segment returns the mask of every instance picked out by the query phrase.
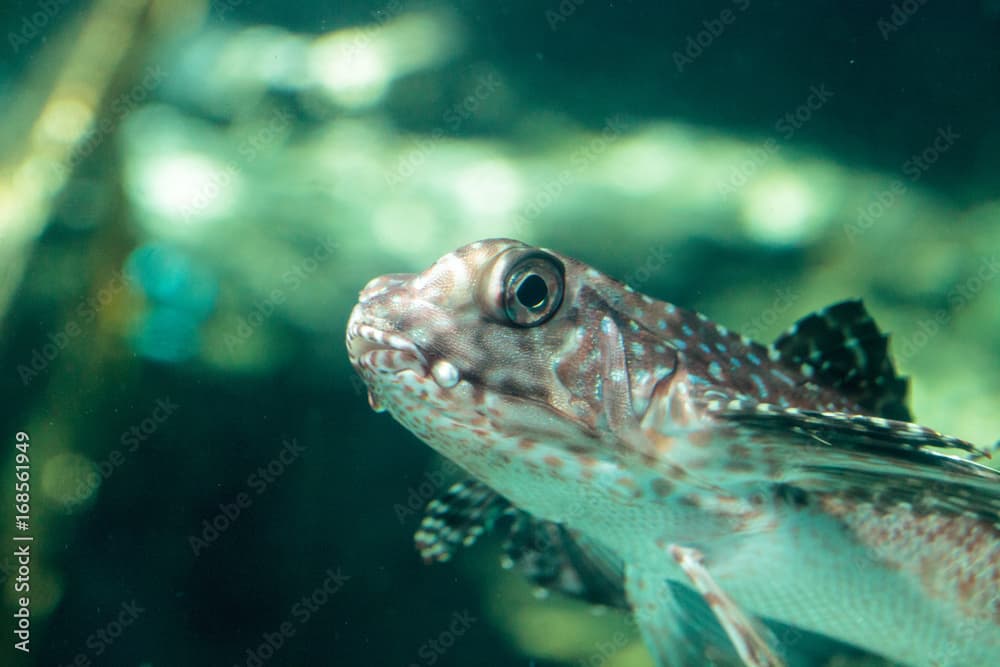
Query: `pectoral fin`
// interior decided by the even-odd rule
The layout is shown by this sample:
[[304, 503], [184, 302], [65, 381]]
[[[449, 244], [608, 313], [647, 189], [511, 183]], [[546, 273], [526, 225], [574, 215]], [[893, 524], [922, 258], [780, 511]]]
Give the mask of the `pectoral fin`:
[[704, 566], [702, 553], [695, 549], [671, 544], [668, 550], [675, 561], [710, 608], [746, 667], [785, 667], [785, 663], [778, 655], [775, 649], [776, 641], [769, 630], [746, 614], [718, 585]]

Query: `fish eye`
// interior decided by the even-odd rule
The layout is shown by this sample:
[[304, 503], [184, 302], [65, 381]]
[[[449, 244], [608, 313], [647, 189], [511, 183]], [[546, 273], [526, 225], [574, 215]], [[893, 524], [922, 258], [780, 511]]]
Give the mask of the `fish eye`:
[[539, 326], [553, 316], [561, 304], [563, 293], [564, 276], [561, 263], [549, 256], [541, 253], [535, 253], [524, 257], [514, 264], [507, 273], [504, 282], [503, 304], [507, 318], [511, 323], [525, 327]]

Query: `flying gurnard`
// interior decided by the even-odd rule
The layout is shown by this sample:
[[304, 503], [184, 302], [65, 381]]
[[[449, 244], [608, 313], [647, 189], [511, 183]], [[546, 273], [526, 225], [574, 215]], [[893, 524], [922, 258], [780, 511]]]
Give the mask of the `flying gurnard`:
[[431, 503], [416, 540], [426, 560], [442, 560], [489, 528], [508, 522], [507, 558], [539, 584], [583, 599], [630, 609], [657, 665], [675, 667], [722, 665], [769, 667], [792, 663], [800, 633], [823, 636], [913, 667], [1000, 666], [1000, 473], [971, 459], [988, 455], [968, 443], [913, 423], [904, 401], [908, 382], [896, 374], [887, 352], [887, 341], [859, 301], [845, 301], [803, 318], [770, 345], [759, 344], [696, 313], [650, 298], [574, 259], [509, 239], [477, 241], [443, 257], [422, 273], [382, 275], [365, 285], [349, 320], [346, 342], [351, 362], [365, 381], [373, 409], [389, 411], [398, 422], [472, 476]]

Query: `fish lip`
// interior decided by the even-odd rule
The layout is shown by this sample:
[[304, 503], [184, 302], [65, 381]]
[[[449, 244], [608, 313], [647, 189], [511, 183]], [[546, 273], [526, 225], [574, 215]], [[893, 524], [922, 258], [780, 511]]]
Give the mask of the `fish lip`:
[[[356, 306], [349, 322], [346, 342], [349, 358], [353, 366], [357, 369], [373, 365], [374, 358], [379, 353], [387, 350], [401, 352], [411, 357], [419, 367], [423, 376], [429, 375], [430, 367], [424, 354], [413, 342], [400, 334], [383, 330], [362, 321], [359, 306]], [[415, 370], [411, 365], [403, 363], [397, 372], [411, 371]]]

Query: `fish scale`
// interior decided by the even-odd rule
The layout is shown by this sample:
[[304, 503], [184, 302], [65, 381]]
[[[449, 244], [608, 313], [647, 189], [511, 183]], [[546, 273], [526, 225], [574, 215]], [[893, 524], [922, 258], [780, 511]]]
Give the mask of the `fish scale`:
[[[771, 345], [756, 343], [694, 312], [650, 298], [569, 257], [504, 238], [466, 245], [417, 275], [395, 274], [375, 279], [364, 288], [347, 326], [347, 353], [369, 389], [370, 401], [473, 477], [433, 503], [415, 539], [426, 560], [443, 560], [490, 528], [507, 527], [506, 562], [539, 583], [572, 596], [630, 609], [657, 664], [673, 666], [814, 664], [788, 636], [795, 631], [916, 666], [1000, 665], [1000, 474], [965, 457], [985, 454], [970, 444], [913, 423], [905, 403], [907, 381], [895, 375], [883, 336], [859, 301], [844, 301], [802, 319]], [[934, 452], [927, 447], [962, 452], [962, 456]]]

